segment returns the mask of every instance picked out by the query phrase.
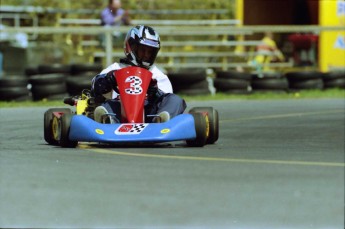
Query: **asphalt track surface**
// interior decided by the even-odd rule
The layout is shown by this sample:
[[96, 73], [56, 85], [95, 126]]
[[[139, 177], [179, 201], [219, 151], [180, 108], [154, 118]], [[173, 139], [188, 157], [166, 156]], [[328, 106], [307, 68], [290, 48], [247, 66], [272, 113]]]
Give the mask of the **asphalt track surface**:
[[210, 105], [218, 110], [220, 115], [220, 138], [216, 144], [198, 148], [189, 148], [182, 142], [141, 147], [126, 147], [122, 146], [108, 147], [92, 144], [83, 144], [75, 149], [64, 149], [48, 145], [43, 141], [43, 113], [47, 108], [0, 108], [0, 227], [63, 228], [244, 228], [344, 228], [344, 112], [345, 104], [344, 99], [307, 100], [223, 101], [208, 101], [188, 103], [189, 107]]

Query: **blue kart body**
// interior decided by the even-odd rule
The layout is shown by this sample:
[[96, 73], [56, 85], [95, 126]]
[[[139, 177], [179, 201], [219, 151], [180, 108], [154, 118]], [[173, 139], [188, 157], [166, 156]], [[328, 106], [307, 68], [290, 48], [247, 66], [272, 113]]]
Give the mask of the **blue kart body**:
[[[63, 103], [76, 106], [76, 112], [66, 108], [53, 108], [46, 111], [44, 115], [44, 138], [46, 142], [52, 145], [59, 145], [62, 147], [76, 147], [79, 142], [95, 142], [112, 144], [131, 143], [157, 143], [177, 141], [186, 141], [188, 146], [201, 147], [208, 143], [213, 144], [218, 138], [218, 114], [213, 108], [207, 107], [194, 108], [187, 114], [180, 114], [165, 122], [159, 123], [145, 123], [145, 114], [144, 105], [147, 98], [147, 90], [152, 82], [152, 73], [145, 69], [132, 66], [111, 72], [112, 76], [117, 83], [117, 87], [121, 104], [121, 123], [107, 124], [105, 120], [99, 120], [98, 116], [96, 123], [94, 114], [97, 104], [90, 90], [83, 90], [82, 96], [65, 98]], [[101, 118], [107, 115], [112, 115], [114, 114], [102, 114]], [[159, 115], [150, 115], [159, 117]]]
[[107, 124], [99, 123], [83, 115], [73, 115], [70, 125], [69, 139], [72, 141], [91, 142], [114, 143], [146, 142], [155, 143], [166, 142], [195, 139], [197, 135], [195, 128], [195, 120], [191, 114], [181, 114], [164, 123], [129, 123]]

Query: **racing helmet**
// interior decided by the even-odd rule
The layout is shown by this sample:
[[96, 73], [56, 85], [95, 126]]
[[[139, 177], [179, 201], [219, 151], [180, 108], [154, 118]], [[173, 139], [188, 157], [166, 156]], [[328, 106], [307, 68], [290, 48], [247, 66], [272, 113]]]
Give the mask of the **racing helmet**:
[[151, 67], [153, 64], [160, 49], [160, 38], [158, 33], [152, 28], [148, 26], [142, 25], [138, 25], [130, 30], [127, 34], [124, 41], [124, 52], [128, 60], [136, 66], [147, 68]]

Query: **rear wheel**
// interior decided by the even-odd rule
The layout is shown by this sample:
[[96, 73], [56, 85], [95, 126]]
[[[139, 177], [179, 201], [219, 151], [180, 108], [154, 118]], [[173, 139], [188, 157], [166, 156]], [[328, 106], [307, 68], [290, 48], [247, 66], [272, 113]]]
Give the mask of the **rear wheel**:
[[211, 107], [195, 107], [190, 110], [189, 113], [201, 113], [205, 116], [206, 120], [207, 127], [208, 131], [207, 144], [213, 144], [218, 140], [219, 136], [219, 118], [218, 111], [215, 109]]
[[61, 130], [60, 128], [61, 133], [60, 134], [60, 138], [59, 143], [61, 147], [68, 148], [74, 148], [77, 146], [78, 142], [69, 140], [69, 136], [71, 120], [73, 116], [73, 114], [67, 114], [67, 113], [63, 115], [62, 116], [60, 119], [60, 124]]
[[52, 126], [53, 117], [53, 113], [56, 112], [60, 112], [66, 114], [71, 114], [72, 112], [70, 109], [66, 108], [50, 108], [52, 109], [48, 109], [44, 114], [44, 138], [47, 143], [53, 145], [58, 145], [58, 141], [54, 138]]
[[186, 142], [188, 146], [197, 147], [202, 147], [206, 144], [207, 136], [207, 127], [206, 120], [203, 114], [199, 113], [192, 113], [191, 115], [193, 116], [194, 120], [196, 134], [196, 138], [192, 140], [186, 140]]

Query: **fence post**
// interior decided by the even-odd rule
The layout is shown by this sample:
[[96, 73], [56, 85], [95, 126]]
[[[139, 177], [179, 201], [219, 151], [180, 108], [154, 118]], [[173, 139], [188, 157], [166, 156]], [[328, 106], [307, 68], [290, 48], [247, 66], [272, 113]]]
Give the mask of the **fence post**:
[[106, 61], [106, 66], [107, 66], [111, 65], [113, 61], [112, 60], [112, 51], [113, 47], [112, 42], [112, 32], [113, 31], [109, 30], [105, 32], [105, 42], [106, 46], [105, 44]]

